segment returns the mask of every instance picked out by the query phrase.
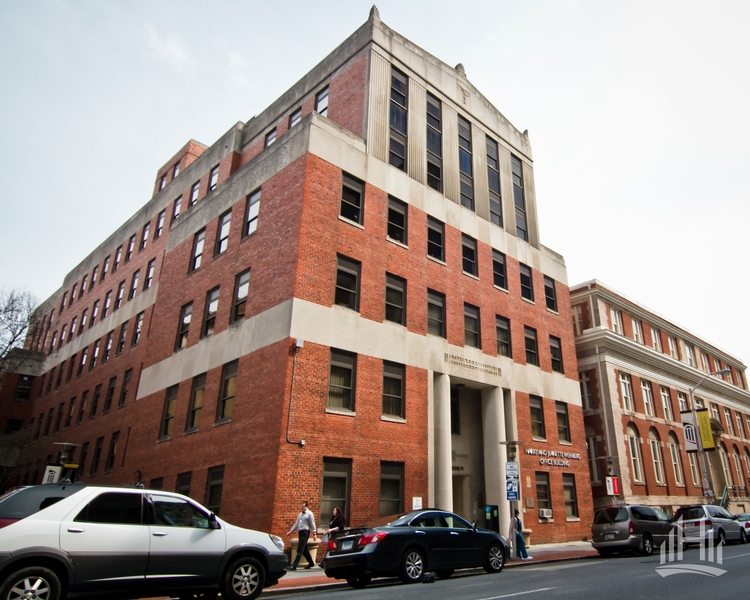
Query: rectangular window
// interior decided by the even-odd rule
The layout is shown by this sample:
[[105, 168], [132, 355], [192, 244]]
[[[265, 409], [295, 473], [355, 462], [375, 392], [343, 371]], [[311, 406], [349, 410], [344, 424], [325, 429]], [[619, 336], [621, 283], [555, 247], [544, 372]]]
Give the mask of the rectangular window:
[[390, 196], [389, 196], [388, 219], [387, 236], [391, 239], [407, 245], [407, 222], [408, 208], [406, 204]]
[[579, 377], [580, 390], [582, 401], [583, 410], [589, 410], [593, 409], [593, 398], [590, 377], [588, 372], [580, 372]]
[[116, 355], [121, 354], [124, 349], [127, 337], [128, 321], [122, 323], [119, 336], [118, 341], [116, 348]]
[[541, 472], [537, 471], [535, 474], [537, 505], [539, 509], [547, 509], [551, 508], [551, 500], [549, 478], [549, 472]]
[[114, 336], [114, 329], [107, 334], [102, 357], [102, 364], [105, 364], [111, 357], [112, 348], [113, 344]]
[[217, 515], [220, 511], [225, 465], [213, 467], [208, 470], [206, 495], [205, 506], [212, 512]]
[[117, 310], [122, 306], [124, 297], [125, 283], [125, 279], [119, 283], [115, 299], [113, 311]]
[[78, 378], [82, 375], [84, 368], [88, 358], [88, 347], [85, 347], [82, 351], [76, 375]]
[[193, 244], [189, 266], [189, 273], [199, 269], [201, 265], [206, 231], [204, 227], [194, 235]]
[[274, 129], [268, 132], [265, 137], [264, 143], [264, 147], [267, 148], [271, 145], [276, 141], [276, 130], [274, 127]]
[[689, 404], [686, 393], [678, 392], [678, 404], [680, 412], [684, 412], [688, 410], [691, 410]]
[[389, 462], [381, 461], [380, 486], [379, 517], [398, 514], [403, 512], [403, 497], [404, 463]]
[[158, 215], [154, 235], [154, 240], [155, 240], [162, 236], [165, 219], [166, 209], [163, 209]]
[[181, 210], [181, 206], [182, 196], [178, 196], [174, 201], [171, 219], [171, 223], [173, 223], [179, 218]]
[[188, 409], [187, 418], [185, 429], [186, 432], [197, 430], [200, 425], [201, 415], [204, 398], [206, 379], [206, 375], [202, 374], [194, 378], [192, 388], [191, 397]]
[[350, 411], [354, 411], [354, 400], [356, 365], [356, 355], [351, 353], [338, 350], [331, 348], [329, 384], [328, 397], [328, 407]]
[[641, 382], [642, 393], [645, 411], [647, 415], [651, 416], [655, 416], [655, 409], [654, 405], [652, 387], [650, 382], [646, 381]]
[[621, 373], [619, 375], [621, 397], [622, 395], [623, 408], [628, 411], [633, 411], [633, 394], [631, 378], [629, 374]]
[[82, 298], [86, 290], [86, 287], [88, 279], [88, 274], [84, 274], [82, 279], [80, 287], [79, 298]]
[[362, 225], [363, 223], [364, 185], [362, 181], [346, 173], [343, 173], [342, 180], [342, 196], [340, 208], [340, 215], [345, 218]]
[[544, 276], [545, 297], [547, 310], [548, 309], [552, 311], [557, 312], [557, 302], [555, 281], [551, 277]]
[[392, 67], [391, 72], [390, 105], [390, 116], [389, 120], [390, 130], [390, 140], [389, 163], [402, 171], [406, 171], [407, 125], [407, 100], [408, 78], [403, 73]]
[[61, 425], [64, 412], [65, 402], [59, 404], [56, 417], [55, 422], [53, 433], [57, 433], [59, 430]]
[[67, 297], [68, 292], [66, 290], [63, 294], [61, 301], [60, 309], [60, 313], [62, 313], [65, 308]]
[[54, 408], [50, 408], [47, 417], [44, 430], [43, 437], [45, 437], [49, 435], [52, 422], [54, 414]]
[[76, 361], [77, 353], [74, 353], [71, 357], [69, 363], [67, 376], [66, 381], [66, 383], [70, 381], [72, 378], [73, 372], [76, 365]]
[[694, 351], [692, 346], [686, 343], [685, 345], [686, 359], [688, 365], [692, 367], [697, 367], [697, 363], [695, 359]]
[[385, 319], [397, 323], [401, 325], [405, 325], [406, 280], [399, 277], [386, 273], [385, 308]]
[[492, 255], [493, 259], [493, 282], [495, 286], [503, 289], [507, 289], [506, 266], [506, 258], [504, 254], [493, 249]]
[[249, 290], [250, 268], [237, 275], [235, 279], [232, 310], [230, 324], [245, 318], [246, 306]]
[[560, 373], [564, 373], [562, 352], [561, 345], [561, 339], [554, 336], [549, 336], [550, 343], [551, 363], [552, 371]]
[[428, 289], [428, 333], [434, 335], [445, 338], [446, 337], [445, 316], [445, 295]]
[[216, 422], [223, 422], [231, 420], [235, 395], [238, 366], [238, 362], [236, 360], [223, 366], [222, 379], [219, 399], [217, 405], [217, 411]]
[[82, 446], [80, 457], [78, 463], [78, 467], [75, 474], [74, 479], [76, 482], [82, 479], [84, 471], [89, 448], [89, 442], [85, 442]]
[[496, 329], [497, 339], [498, 355], [501, 356], [512, 357], [512, 351], [509, 319], [501, 316], [496, 316]]
[[644, 341], [642, 329], [642, 324], [640, 320], [633, 318], [632, 319], [633, 337], [634, 341], [638, 342], [643, 345]]
[[98, 274], [98, 269], [100, 268], [96, 264], [93, 268], [90, 281], [89, 287], [89, 291], [93, 290], [94, 287], [97, 280]]
[[119, 438], [119, 431], [113, 433], [111, 437], [109, 450], [107, 458], [105, 465], [104, 472], [111, 472], [114, 466]]
[[428, 246], [427, 250], [428, 256], [444, 262], [445, 258], [444, 251], [444, 223], [432, 217], [428, 216], [428, 229], [427, 233], [428, 239]]
[[177, 384], [167, 388], [159, 435], [160, 439], [167, 438], [171, 436], [173, 430], [177, 399], [179, 386]]
[[671, 357], [677, 360], [680, 360], [680, 356], [679, 351], [678, 342], [676, 338], [672, 336], [668, 336], [668, 342], [670, 354]]
[[148, 261], [146, 272], [146, 276], [144, 282], [144, 291], [151, 288], [155, 271], [155, 258]]
[[59, 388], [62, 382], [64, 371], [65, 360], [64, 360], [60, 363], [59, 367], [57, 379], [55, 385], [55, 389]]
[[220, 288], [216, 287], [211, 290], [207, 293], [201, 334], [201, 338], [204, 338], [213, 334], [215, 329], [216, 317], [218, 307]]
[[133, 334], [131, 342], [131, 346], [136, 346], [139, 342], [141, 337], [144, 318], [144, 312], [140, 312], [136, 317]]
[[290, 129], [300, 122], [301, 118], [301, 108], [297, 108], [290, 116], [289, 119], [288, 128]]
[[459, 114], [458, 117], [458, 133], [459, 155], [460, 188], [461, 204], [473, 211], [474, 209], [474, 191], [473, 176], [472, 153], [472, 144], [471, 123]]
[[130, 290], [128, 296], [128, 300], [132, 300], [135, 296], [137, 292], [138, 288], [139, 280], [140, 270], [136, 270], [132, 276]]
[[108, 386], [105, 397], [102, 414], [105, 414], [109, 412], [113, 401], [117, 378], [116, 375], [109, 380]]
[[462, 236], [462, 268], [464, 272], [478, 277], [477, 243], [475, 239], [464, 234]]
[[426, 134], [427, 132], [427, 182], [429, 186], [438, 191], [442, 191], [442, 165], [442, 118], [441, 101], [427, 91], [426, 113], [427, 123]]
[[259, 189], [249, 194], [246, 200], [245, 221], [243, 228], [243, 238], [248, 236], [257, 230], [261, 195], [261, 190]]
[[405, 369], [404, 365], [388, 362], [384, 362], [383, 375], [383, 387], [382, 414], [404, 418], [404, 379]]
[[660, 386], [660, 392], [664, 414], [665, 420], [674, 421], [672, 408], [669, 388], [665, 386]]
[[100, 437], [96, 440], [91, 466], [89, 472], [89, 476], [92, 477], [96, 475], [101, 457], [101, 454], [103, 445], [104, 437]]
[[165, 174], [161, 176], [159, 186], [159, 190], [163, 190], [166, 185], [167, 179], [167, 175]]
[[532, 271], [530, 267], [520, 262], [519, 266], [520, 274], [521, 297], [532, 302], [534, 301], [534, 295]]
[[464, 318], [465, 340], [465, 345], [470, 347], [481, 348], [480, 319], [479, 308], [470, 304], [464, 303]]
[[136, 234], [133, 234], [129, 239], [129, 240], [125, 257], [125, 263], [129, 262], [132, 258], [133, 254], [135, 248]]
[[33, 383], [35, 379], [35, 376], [19, 374], [13, 394], [13, 399], [18, 401], [25, 402], [30, 399]]
[[541, 440], [546, 439], [546, 433], [542, 398], [538, 396], [530, 395], [530, 416], [532, 437]]
[[187, 472], [178, 474], [175, 491], [183, 495], [189, 495], [191, 483], [192, 472]]
[[525, 326], [524, 328], [525, 338], [526, 360], [527, 364], [539, 366], [539, 362], [537, 338], [537, 334], [536, 329]]
[[139, 252], [145, 249], [147, 245], [149, 234], [150, 227], [150, 223], [146, 223], [142, 231], [141, 238], [139, 246]]
[[231, 215], [231, 209], [219, 217], [216, 239], [214, 251], [214, 257], [224, 253], [228, 247], [228, 241], [230, 229]]
[[555, 401], [556, 411], [558, 438], [560, 442], [571, 442], [571, 436], [568, 413], [568, 405], [564, 402]]
[[176, 342], [175, 347], [175, 351], [181, 350], [187, 346], [188, 342], [188, 337], [192, 311], [192, 301], [181, 308]]
[[96, 416], [99, 403], [101, 398], [102, 384], [98, 384], [95, 389], [90, 409], [89, 418], [90, 420]]
[[180, 169], [180, 163], [179, 161], [173, 166], [173, 170], [172, 177], [173, 179], [177, 177], [179, 175]]
[[107, 256], [104, 261], [103, 264], [100, 282], [103, 282], [105, 279], [109, 269], [110, 260], [110, 256]]
[[572, 474], [563, 474], [562, 478], [563, 480], [563, 493], [564, 497], [566, 514], [567, 518], [578, 518], [578, 508], [575, 481], [575, 476]]
[[[656, 329], [652, 327], [651, 331], [652, 335], [652, 346], [657, 352], [661, 353], [662, 351], [661, 334], [660, 330]], [[710, 371], [706, 367], [706, 372]], [[707, 355], [704, 355], [706, 358], [707, 360]]]
[[489, 209], [490, 221], [499, 226], [503, 225], [501, 201], [498, 146], [496, 141], [486, 136], [487, 165], [489, 200]]
[[200, 181], [196, 181], [191, 187], [190, 200], [189, 202], [191, 207], [197, 203], [199, 197]]
[[132, 369], [129, 369], [124, 372], [122, 387], [118, 403], [118, 408], [125, 405], [129, 394], [130, 383], [132, 378]]
[[516, 220], [516, 236], [525, 241], [528, 241], [528, 230], [526, 213], [525, 192], [524, 187], [522, 163], [520, 159], [511, 154], [511, 164], [514, 201]]
[[72, 341], [76, 334], [76, 329], [77, 317], [73, 317], [72, 321], [71, 321], [69, 342]]
[[356, 311], [358, 310], [360, 263], [339, 255], [337, 258], [337, 273], [334, 304], [346, 307]]
[[78, 335], [80, 336], [83, 332], [86, 326], [87, 319], [88, 309], [84, 309], [81, 316], [81, 321], [79, 326]]
[[731, 417], [730, 409], [725, 407], [724, 409], [725, 421], [727, 428], [727, 432], [729, 436], [734, 436], [733, 425]]
[[111, 304], [111, 299], [112, 293], [110, 289], [105, 295], [104, 304], [102, 312], [102, 319], [103, 319], [108, 315], [110, 306]]
[[327, 113], [329, 104], [329, 91], [327, 85], [325, 88], [317, 93], [315, 99], [315, 111], [321, 115], [327, 117]]
[[89, 393], [88, 389], [82, 393], [81, 401], [76, 419], [76, 426], [82, 422], [88, 402], [87, 403]]

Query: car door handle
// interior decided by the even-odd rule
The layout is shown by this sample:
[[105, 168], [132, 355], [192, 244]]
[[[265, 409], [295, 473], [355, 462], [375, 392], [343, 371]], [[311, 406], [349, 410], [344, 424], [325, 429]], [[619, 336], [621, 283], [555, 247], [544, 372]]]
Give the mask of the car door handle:
[[425, 535], [425, 532], [423, 531], [418, 530], [414, 532], [416, 533], [414, 534], [418, 534]]
[[153, 536], [158, 537], [166, 537], [168, 533], [164, 532], [156, 531], [152, 533]]
[[82, 533], [86, 531], [84, 529], [76, 528], [68, 528], [67, 532], [68, 531], [70, 533]]
[[457, 532], [450, 532], [450, 535], [453, 536], [459, 536], [459, 533]]

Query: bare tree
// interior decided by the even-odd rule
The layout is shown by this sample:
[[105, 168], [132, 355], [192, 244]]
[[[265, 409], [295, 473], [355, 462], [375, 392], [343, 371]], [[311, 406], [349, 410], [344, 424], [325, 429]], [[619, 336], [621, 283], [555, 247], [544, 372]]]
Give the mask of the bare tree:
[[0, 288], [0, 387], [6, 374], [15, 371], [23, 360], [23, 353], [13, 352], [14, 349], [22, 348], [26, 335], [35, 324], [38, 316], [34, 314], [37, 303], [36, 297], [29, 292], [13, 289], [8, 292]]

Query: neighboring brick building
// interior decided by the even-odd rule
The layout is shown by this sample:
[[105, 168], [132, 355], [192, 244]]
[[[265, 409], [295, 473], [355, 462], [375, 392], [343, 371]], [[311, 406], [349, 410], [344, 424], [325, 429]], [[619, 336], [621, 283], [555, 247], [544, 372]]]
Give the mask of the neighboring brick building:
[[420, 504], [449, 508], [483, 525], [485, 504], [499, 504], [501, 531], [507, 531], [510, 508], [505, 498], [506, 441], [521, 440], [521, 505], [536, 542], [584, 539], [589, 533], [592, 509], [566, 270], [562, 257], [540, 244], [531, 151], [527, 134], [517, 131], [468, 81], [461, 65], [451, 68], [383, 25], [375, 9], [365, 24], [259, 116], [236, 125], [210, 147], [191, 141], [158, 171], [153, 199], [66, 276], [62, 288], [39, 308], [43, 325], [30, 336], [27, 347], [48, 352], [35, 399], [35, 422], [20, 483], [38, 481], [40, 466], [56, 459], [60, 441], [76, 444], [77, 476], [88, 482], [121, 484], [141, 476], [148, 486], [187, 492], [235, 523], [281, 533], [288, 528], [304, 498], [324, 522], [335, 505], [343, 505], [353, 525]]
[[[642, 503], [660, 507], [669, 514], [680, 505], [704, 502], [702, 461], [699, 452], [687, 452], [680, 412], [691, 410], [691, 391], [697, 407], [708, 409], [716, 451], [706, 451], [711, 501], [720, 500], [726, 491], [725, 501], [732, 512], [748, 512], [750, 508], [747, 485], [750, 480], [750, 395], [744, 366], [741, 361], [600, 282], [594, 280], [571, 288], [571, 299], [594, 502], [597, 507], [615, 502]], [[622, 493], [618, 499], [607, 495], [604, 478], [609, 473], [620, 477]], [[722, 375], [709, 375], [723, 370], [730, 371]]]

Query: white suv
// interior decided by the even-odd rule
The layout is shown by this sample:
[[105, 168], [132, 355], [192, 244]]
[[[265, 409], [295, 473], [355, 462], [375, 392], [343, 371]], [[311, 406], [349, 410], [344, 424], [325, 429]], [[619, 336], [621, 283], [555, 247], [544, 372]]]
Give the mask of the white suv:
[[212, 599], [220, 592], [226, 600], [253, 600], [266, 587], [277, 583], [284, 574], [287, 560], [280, 537], [230, 525], [188, 497], [160, 490], [66, 485], [46, 485], [23, 489], [4, 500], [0, 498], [0, 519], [10, 523], [0, 529], [0, 600], [76, 598], [82, 596], [133, 598], [160, 596]]
[[744, 529], [736, 518], [721, 506], [713, 505], [696, 505], [682, 507], [677, 510], [673, 519], [682, 529], [682, 544], [698, 543], [713, 544], [733, 542], [746, 543], [746, 535]]

